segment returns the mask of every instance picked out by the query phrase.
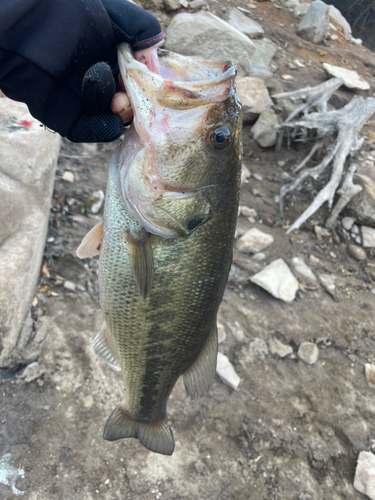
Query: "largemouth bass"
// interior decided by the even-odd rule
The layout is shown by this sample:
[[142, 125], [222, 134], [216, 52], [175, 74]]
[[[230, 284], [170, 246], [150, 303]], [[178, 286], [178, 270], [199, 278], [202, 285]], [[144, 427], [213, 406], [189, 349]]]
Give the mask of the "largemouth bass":
[[170, 456], [174, 449], [173, 435], [167, 423], [166, 407], [169, 396], [179, 377], [183, 375], [186, 392], [191, 398], [199, 398], [208, 390], [214, 379], [217, 355], [216, 317], [226, 284], [232, 258], [232, 250], [239, 196], [241, 161], [241, 106], [235, 90], [235, 66], [231, 63], [219, 63], [200, 61], [159, 50], [160, 75], [153, 73], [144, 65], [135, 60], [128, 45], [119, 46], [119, 68], [135, 114], [133, 123], [113, 157], [109, 174], [103, 224], [99, 223], [85, 238], [77, 252], [81, 258], [100, 253], [99, 279], [101, 308], [104, 314], [104, 324], [94, 341], [94, 351], [115, 370], [121, 370], [127, 397], [109, 417], [104, 430], [104, 440], [136, 437], [147, 449]]

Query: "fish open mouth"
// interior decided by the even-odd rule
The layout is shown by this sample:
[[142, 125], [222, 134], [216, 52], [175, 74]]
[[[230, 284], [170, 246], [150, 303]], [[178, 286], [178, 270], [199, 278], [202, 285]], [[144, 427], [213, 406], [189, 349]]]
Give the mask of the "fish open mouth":
[[[212, 216], [216, 204], [218, 186], [224, 182], [224, 163], [217, 151], [211, 150], [210, 139], [211, 128], [216, 129], [232, 119], [229, 113], [239, 104], [225, 106], [225, 102], [235, 94], [236, 65], [231, 62], [203, 61], [158, 49], [160, 74], [154, 73], [144, 64], [135, 59], [129, 45], [124, 43], [118, 49], [119, 67], [126, 91], [133, 107], [134, 117], [132, 125], [125, 138], [119, 156], [119, 187], [126, 208], [150, 233], [169, 238], [189, 234]], [[202, 166], [210, 154], [213, 160], [209, 169]], [[200, 162], [202, 171], [194, 177], [191, 172], [196, 171]], [[213, 118], [212, 114], [214, 109], [219, 110]], [[182, 212], [189, 212], [185, 220]], [[180, 208], [173, 213], [178, 204]], [[193, 225], [192, 220], [200, 222]], [[212, 173], [215, 167], [217, 172]]]

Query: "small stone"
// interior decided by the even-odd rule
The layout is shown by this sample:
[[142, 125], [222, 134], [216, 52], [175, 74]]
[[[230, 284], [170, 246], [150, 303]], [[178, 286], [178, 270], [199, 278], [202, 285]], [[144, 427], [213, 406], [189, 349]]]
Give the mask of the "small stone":
[[293, 265], [294, 267], [297, 272], [309, 280], [314, 282], [318, 282], [316, 277], [309, 267], [305, 264], [304, 260], [300, 257], [295, 257], [292, 259]]
[[242, 329], [235, 329], [233, 333], [234, 336], [237, 342], [242, 343], [244, 343], [246, 339], [244, 332]]
[[238, 388], [241, 379], [235, 371], [227, 356], [219, 352], [218, 351], [217, 361], [216, 372], [219, 377], [224, 383], [230, 387], [235, 390]]
[[259, 252], [255, 253], [252, 257], [252, 259], [257, 261], [261, 261], [266, 259], [266, 254], [263, 252]]
[[360, 234], [360, 230], [358, 226], [355, 224], [354, 224], [351, 229], [351, 234], [355, 236], [355, 235], [359, 235]]
[[241, 214], [246, 217], [252, 217], [256, 218], [257, 217], [257, 213], [255, 209], [250, 208], [244, 205], [241, 205], [239, 208], [239, 212], [240, 216]]
[[254, 179], [258, 180], [256, 181], [261, 181], [263, 180], [263, 176], [257, 173], [254, 173], [253, 175]]
[[344, 217], [342, 220], [342, 226], [348, 231], [350, 231], [355, 221], [352, 217]]
[[96, 191], [90, 196], [86, 199], [84, 205], [87, 211], [93, 214], [97, 214], [101, 208], [103, 204], [104, 198], [105, 198], [104, 193], [102, 190], [97, 190], [99, 191]]
[[254, 340], [249, 344], [248, 355], [250, 360], [252, 360], [256, 358], [265, 359], [265, 358], [269, 353], [268, 347], [266, 341], [260, 338], [254, 338]]
[[233, 6], [226, 11], [224, 18], [227, 22], [239, 31], [245, 34], [250, 38], [259, 38], [263, 36], [264, 32], [263, 28], [257, 23]]
[[64, 282], [64, 288], [71, 291], [75, 291], [76, 289], [76, 284], [74, 282], [67, 280], [65, 281]]
[[291, 75], [287, 74], [283, 74], [282, 76], [281, 74], [281, 78], [286, 81], [293, 80], [294, 80], [294, 77]]
[[297, 34], [306, 40], [315, 43], [320, 43], [328, 37], [329, 31], [329, 8], [325, 3], [319, 0], [316, 0], [311, 3], [310, 7], [302, 19], [297, 29]]
[[365, 376], [367, 381], [370, 386], [374, 386], [375, 388], [375, 365], [368, 363], [366, 364], [365, 365]]
[[293, 63], [298, 67], [300, 68], [304, 68], [305, 66], [305, 64], [301, 61], [298, 59], [294, 59]]
[[314, 343], [310, 342], [302, 342], [299, 347], [297, 353], [298, 358], [302, 361], [306, 363], [311, 365], [317, 362], [319, 352], [318, 348]]
[[360, 235], [357, 235], [355, 238], [355, 242], [359, 245], [363, 244], [362, 243], [362, 241]]
[[375, 246], [375, 229], [367, 226], [363, 226], [361, 227], [362, 237], [362, 244], [364, 248], [374, 248]]
[[359, 454], [355, 473], [354, 482], [354, 487], [356, 490], [370, 498], [370, 500], [375, 500], [375, 456], [373, 453], [366, 451], [361, 451]]
[[309, 257], [309, 260], [311, 264], [315, 265], [319, 265], [320, 263], [320, 259], [315, 256], [312, 253]]
[[26, 383], [29, 383], [33, 381], [42, 376], [45, 372], [45, 367], [37, 362], [33, 362], [29, 364], [28, 364], [20, 376], [20, 378], [24, 379]]
[[280, 357], [281, 358], [283, 358], [293, 353], [293, 349], [291, 346], [283, 344], [283, 343], [276, 338], [272, 338], [268, 340], [268, 344], [269, 350], [272, 355], [276, 355]]
[[251, 132], [254, 138], [259, 145], [264, 148], [272, 147], [276, 144], [278, 119], [277, 115], [271, 110], [266, 110], [260, 114], [258, 119], [251, 129]]
[[250, 228], [242, 237], [238, 239], [236, 243], [236, 247], [240, 252], [245, 253], [255, 253], [259, 252], [263, 250], [273, 243], [274, 239], [272, 235], [265, 233], [261, 231], [256, 228]]
[[354, 244], [349, 244], [348, 246], [348, 250], [349, 254], [357, 260], [360, 261], [365, 260], [367, 257], [365, 250], [359, 246]]
[[188, 8], [189, 7], [189, 3], [188, 0], [178, 0], [178, 1], [182, 7], [183, 6], [184, 8]]
[[177, 10], [181, 8], [181, 6], [178, 0], [163, 0], [163, 4], [166, 10], [169, 11], [173, 11]]
[[323, 63], [323, 68], [329, 76], [330, 76], [344, 80], [344, 84], [347, 88], [352, 89], [368, 90], [370, 87], [369, 83], [360, 77], [357, 72], [341, 67], [331, 65], [327, 63]]
[[219, 322], [217, 322], [217, 329], [218, 339], [218, 343], [223, 343], [226, 338], [226, 334], [225, 329], [223, 324]]
[[237, 87], [237, 92], [242, 104], [243, 121], [243, 125], [251, 123], [264, 111], [272, 106], [273, 104], [268, 91], [264, 83], [260, 78], [254, 77], [245, 77], [236, 79]]
[[73, 173], [68, 171], [64, 172], [64, 173], [62, 177], [62, 180], [69, 183], [74, 183], [75, 178]]
[[251, 174], [248, 168], [243, 164], [242, 163], [241, 180], [241, 185], [248, 183], [251, 176]]
[[192, 0], [189, 5], [190, 9], [194, 10], [198, 10], [207, 7], [207, 5], [205, 1], [203, 0]]
[[336, 288], [333, 277], [329, 274], [327, 274], [323, 273], [318, 276], [320, 282], [325, 290], [334, 298], [336, 298], [335, 291], [336, 293]]
[[345, 34], [345, 37], [349, 42], [352, 38], [351, 26], [338, 9], [332, 5], [329, 5], [329, 17], [342, 28]]
[[250, 280], [254, 283], [268, 291], [273, 296], [286, 302], [290, 302], [294, 300], [297, 291], [299, 287], [298, 282], [283, 259], [280, 258], [274, 261], [263, 269], [262, 271], [253, 276]]

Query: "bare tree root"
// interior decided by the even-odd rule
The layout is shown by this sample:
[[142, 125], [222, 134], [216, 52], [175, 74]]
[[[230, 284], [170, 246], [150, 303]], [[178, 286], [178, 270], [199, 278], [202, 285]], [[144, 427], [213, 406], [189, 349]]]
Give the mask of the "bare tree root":
[[337, 217], [353, 197], [360, 192], [363, 188], [361, 185], [353, 183], [353, 176], [356, 170], [356, 165], [351, 165], [349, 168], [345, 178], [340, 189], [336, 190], [340, 197], [326, 222], [325, 226], [329, 229], [331, 229], [336, 221]]
[[[282, 215], [284, 211], [284, 199], [286, 194], [296, 189], [308, 178], [316, 179], [325, 171], [329, 164], [333, 161], [331, 179], [318, 194], [310, 205], [288, 230], [287, 233], [297, 229], [327, 201], [331, 208], [337, 188], [340, 184], [344, 169], [346, 159], [350, 152], [357, 150], [364, 141], [357, 138], [363, 126], [375, 111], [375, 98], [364, 98], [360, 96], [354, 96], [350, 103], [341, 109], [327, 111], [327, 101], [342, 83], [340, 79], [332, 79], [312, 89], [308, 88], [294, 92], [274, 95], [273, 97], [280, 99], [288, 98], [293, 100], [304, 99], [306, 102], [295, 109], [280, 127], [283, 130], [290, 131], [294, 140], [306, 140], [309, 136], [309, 132], [314, 132], [317, 142], [304, 160], [298, 165], [296, 172], [303, 168], [316, 151], [323, 146], [322, 141], [329, 139], [333, 142], [322, 162], [313, 168], [306, 168], [302, 170], [293, 182], [283, 187], [280, 193], [280, 208]], [[349, 176], [345, 189], [352, 193], [354, 188], [350, 188], [350, 182], [353, 178]], [[292, 122], [295, 116], [302, 112], [305, 116]], [[308, 114], [309, 109], [314, 107], [319, 111]], [[345, 200], [345, 190], [341, 194]], [[329, 219], [329, 224], [335, 221]], [[336, 209], [340, 209], [340, 204]]]

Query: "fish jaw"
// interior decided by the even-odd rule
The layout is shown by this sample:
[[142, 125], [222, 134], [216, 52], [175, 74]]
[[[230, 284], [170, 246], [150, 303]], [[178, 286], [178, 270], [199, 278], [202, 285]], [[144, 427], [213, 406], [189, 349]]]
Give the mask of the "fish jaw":
[[[119, 48], [119, 66], [126, 89], [134, 110], [134, 120], [127, 137], [120, 146], [118, 173], [120, 190], [126, 208], [150, 233], [169, 238], [188, 235], [212, 217], [227, 191], [228, 174], [227, 169], [228, 160], [238, 149], [237, 130], [239, 126], [239, 114], [240, 104], [235, 92], [235, 66], [231, 63], [218, 63], [197, 61], [163, 51], [160, 60], [160, 75], [153, 73], [143, 64], [135, 60], [128, 45], [122, 43]], [[232, 145], [225, 151], [219, 151], [212, 147], [211, 134], [223, 125], [231, 132]], [[236, 117], [226, 109], [236, 109]]]

